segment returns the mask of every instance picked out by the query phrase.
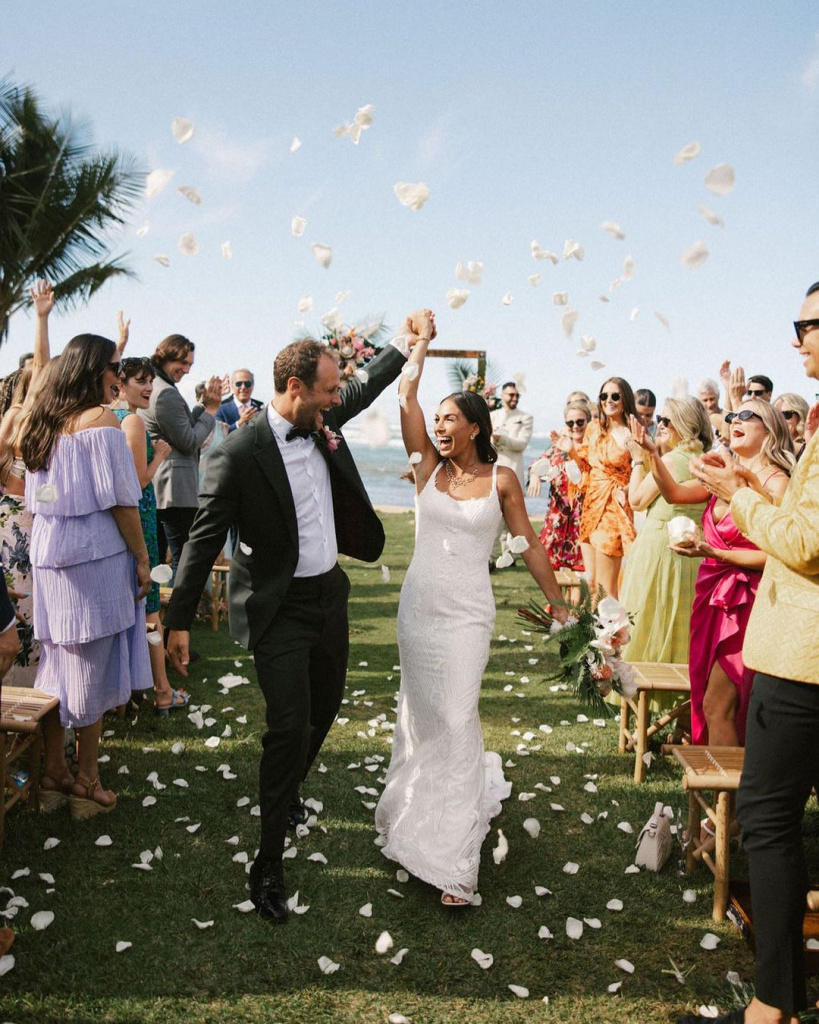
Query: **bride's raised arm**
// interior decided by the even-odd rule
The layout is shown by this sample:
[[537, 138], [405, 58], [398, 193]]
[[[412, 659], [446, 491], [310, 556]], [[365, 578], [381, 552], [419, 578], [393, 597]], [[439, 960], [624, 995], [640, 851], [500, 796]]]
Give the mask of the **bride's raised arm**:
[[418, 402], [417, 393], [424, 363], [430, 341], [436, 336], [434, 314], [429, 310], [423, 309], [415, 312], [407, 318], [404, 333], [412, 343], [409, 358], [403, 369], [399, 385], [399, 398], [402, 436], [407, 453], [411, 458], [416, 453], [420, 453], [421, 459], [412, 463], [416, 489], [420, 491], [438, 463], [440, 458], [437, 450], [428, 435], [423, 412]]

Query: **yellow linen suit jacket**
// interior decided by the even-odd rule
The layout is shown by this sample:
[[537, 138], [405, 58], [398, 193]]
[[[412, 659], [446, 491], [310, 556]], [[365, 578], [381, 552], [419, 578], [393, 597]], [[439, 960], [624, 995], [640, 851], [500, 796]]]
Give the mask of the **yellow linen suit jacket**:
[[819, 498], [819, 436], [819, 432], [812, 439], [799, 462], [779, 507], [773, 505], [749, 488], [740, 489], [731, 500], [731, 513], [738, 528], [768, 556], [745, 637], [743, 655], [745, 665], [757, 671], [795, 681], [819, 684]]

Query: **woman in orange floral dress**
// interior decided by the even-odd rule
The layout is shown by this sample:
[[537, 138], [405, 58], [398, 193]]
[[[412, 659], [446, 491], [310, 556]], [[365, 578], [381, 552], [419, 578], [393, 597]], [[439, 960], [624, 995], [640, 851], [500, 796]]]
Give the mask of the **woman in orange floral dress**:
[[579, 542], [591, 545], [593, 556], [592, 565], [586, 564], [592, 589], [602, 586], [608, 595], [617, 598], [621, 561], [636, 535], [633, 523], [633, 513], [628, 503], [627, 492], [631, 471], [631, 456], [628, 445], [633, 442], [628, 427], [628, 417], [636, 412], [633, 390], [623, 378], [612, 377], [602, 385], [598, 401], [600, 418], [587, 426], [582, 444], [571, 450], [570, 454], [586, 475], [586, 487], [579, 530]]

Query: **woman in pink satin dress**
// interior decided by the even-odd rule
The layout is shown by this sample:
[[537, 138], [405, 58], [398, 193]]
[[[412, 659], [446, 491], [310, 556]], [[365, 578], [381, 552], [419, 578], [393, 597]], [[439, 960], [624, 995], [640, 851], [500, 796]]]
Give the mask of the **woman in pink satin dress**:
[[[735, 746], [744, 744], [745, 722], [753, 672], [745, 667], [742, 658], [743, 639], [766, 556], [739, 532], [725, 503], [709, 494], [696, 479], [677, 484], [659, 457], [649, 451], [652, 472], [665, 500], [678, 504], [691, 504], [709, 500], [702, 518], [703, 538], [690, 546], [671, 546], [680, 556], [703, 558], [698, 573], [691, 619], [689, 670], [691, 685], [692, 742], [702, 745]], [[758, 489], [778, 504], [785, 491], [794, 462], [792, 441], [784, 418], [768, 403], [757, 399], [744, 402], [737, 412], [729, 414], [730, 447], [736, 459], [758, 477]], [[644, 443], [644, 434], [632, 419], [632, 431], [638, 444]]]

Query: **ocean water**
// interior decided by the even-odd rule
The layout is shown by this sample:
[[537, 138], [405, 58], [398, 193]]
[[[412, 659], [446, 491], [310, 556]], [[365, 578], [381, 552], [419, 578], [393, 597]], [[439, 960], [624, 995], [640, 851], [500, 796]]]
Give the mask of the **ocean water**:
[[[410, 509], [414, 507], [414, 488], [412, 482], [402, 479], [402, 474], [408, 470], [407, 456], [400, 438], [395, 430], [386, 445], [375, 447], [370, 446], [361, 432], [356, 430], [356, 424], [352, 422], [345, 426], [344, 433], [373, 505], [395, 506]], [[543, 517], [548, 506], [548, 487], [544, 484], [541, 496], [536, 499], [526, 497], [527, 511], [532, 518]], [[525, 462], [527, 466], [542, 454], [547, 443], [547, 437], [533, 437], [530, 445], [525, 452]]]

